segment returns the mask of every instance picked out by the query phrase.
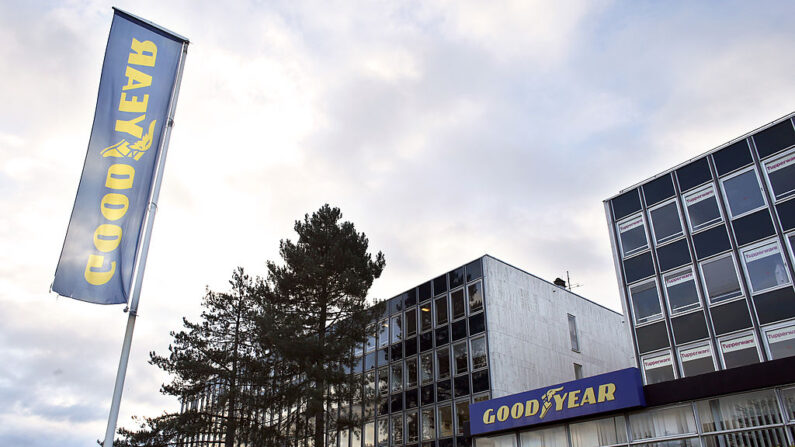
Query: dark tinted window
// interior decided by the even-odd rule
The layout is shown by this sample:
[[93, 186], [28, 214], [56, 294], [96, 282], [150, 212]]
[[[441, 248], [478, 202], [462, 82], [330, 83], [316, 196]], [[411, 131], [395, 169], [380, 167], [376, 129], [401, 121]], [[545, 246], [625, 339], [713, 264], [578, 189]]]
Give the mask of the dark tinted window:
[[405, 308], [408, 308], [417, 304], [416, 293], [416, 288], [408, 291], [404, 294], [405, 298], [404, 300], [404, 304]]
[[723, 175], [752, 163], [752, 157], [746, 140], [744, 139], [722, 149], [714, 153], [713, 157], [718, 175]]
[[787, 287], [758, 295], [753, 298], [760, 323], [764, 324], [782, 320], [795, 316], [795, 307], [793, 303], [795, 300], [795, 293], [791, 287]]
[[700, 259], [705, 258], [729, 249], [731, 248], [728, 234], [724, 225], [721, 225], [700, 233], [693, 235], [693, 240], [696, 256]]
[[469, 379], [469, 375], [462, 376], [454, 378], [455, 397], [465, 396], [470, 394]]
[[656, 244], [661, 244], [680, 236], [683, 234], [683, 227], [681, 223], [677, 205], [674, 200], [664, 205], [649, 211], [649, 213], [652, 224]]
[[443, 401], [448, 400], [452, 398], [452, 384], [451, 380], [444, 380], [437, 383], [437, 401]]
[[647, 208], [655, 204], [673, 196], [674, 194], [674, 189], [671, 176], [670, 174], [665, 174], [659, 178], [651, 181], [642, 186]]
[[739, 245], [743, 245], [775, 234], [772, 220], [767, 209], [764, 209], [733, 221], [732, 225], [737, 243]]
[[711, 307], [710, 311], [716, 335], [720, 335], [746, 328], [751, 326], [751, 321], [745, 300], [737, 300], [723, 305]]
[[431, 292], [431, 281], [423, 284], [418, 287], [418, 298], [419, 302], [423, 302], [431, 298], [432, 293]]
[[476, 393], [488, 390], [489, 388], [489, 381], [488, 370], [485, 370], [473, 373], [472, 374], [472, 392]]
[[399, 393], [391, 396], [391, 409], [392, 413], [402, 411], [403, 407], [403, 393]]
[[702, 158], [678, 169], [676, 173], [680, 189], [683, 192], [692, 188], [700, 185], [712, 179], [707, 158]]
[[436, 346], [441, 346], [449, 343], [449, 327], [447, 325], [436, 329], [435, 334], [436, 342]]
[[624, 260], [624, 266], [627, 283], [631, 283], [644, 278], [654, 275], [654, 268], [651, 253], [645, 253], [635, 257]]
[[756, 145], [757, 151], [761, 159], [765, 157], [795, 144], [795, 132], [789, 119], [784, 121], [765, 130], [753, 136], [754, 141]]
[[446, 275], [441, 275], [433, 280], [433, 291], [434, 295], [438, 295], [442, 293], [447, 291]]
[[470, 336], [484, 331], [485, 329], [484, 315], [485, 314], [481, 313], [474, 316], [470, 317], [469, 322]]
[[691, 262], [691, 258], [686, 238], [666, 245], [657, 249], [657, 253], [661, 271], [666, 271]]
[[406, 357], [413, 355], [417, 353], [417, 338], [415, 337], [404, 342], [404, 352]]
[[631, 214], [641, 209], [640, 200], [637, 189], [633, 189], [611, 200], [614, 214], [614, 219], [618, 220]]
[[424, 352], [433, 348], [433, 344], [434, 334], [433, 332], [425, 332], [420, 337], [420, 352]]
[[482, 264], [481, 259], [478, 259], [466, 265], [466, 278], [467, 282], [471, 281], [478, 278], [482, 277]]
[[671, 319], [673, 333], [677, 344], [681, 344], [708, 337], [708, 332], [705, 318], [703, 312], [699, 311]]
[[692, 192], [684, 196], [684, 200], [687, 216], [688, 214], [691, 230], [694, 232], [713, 224], [722, 220], [721, 214], [714, 191], [714, 187], [710, 186], [707, 188]]
[[375, 352], [371, 352], [371, 353], [365, 355], [364, 360], [364, 367], [365, 371], [376, 368], [375, 367]]
[[401, 312], [403, 309], [403, 304], [405, 297], [405, 293], [400, 295], [393, 298], [389, 301], [389, 314], [393, 314]]
[[418, 397], [418, 389], [413, 389], [405, 392], [405, 407], [408, 409], [417, 407]]
[[385, 348], [377, 351], [377, 358], [378, 366], [382, 366], [386, 364], [388, 361], [388, 350]]
[[391, 361], [400, 360], [403, 356], [403, 345], [402, 343], [398, 343], [393, 345], [389, 348], [390, 350], [390, 357]]
[[777, 213], [784, 232], [795, 228], [795, 199], [793, 199], [776, 205]]
[[765, 165], [765, 169], [775, 200], [781, 200], [790, 197], [795, 194], [795, 154], [790, 153], [784, 157], [768, 161]]
[[467, 333], [466, 328], [467, 319], [463, 319], [452, 324], [452, 341], [456, 341], [466, 337]]
[[459, 286], [464, 284], [464, 278], [465, 270], [464, 266], [449, 272], [449, 285], [451, 289]]
[[636, 333], [638, 344], [638, 348], [641, 354], [670, 346], [669, 345], [668, 337], [666, 327], [664, 321], [636, 328]]
[[421, 401], [422, 405], [433, 404], [435, 396], [435, 388], [433, 384], [429, 384], [421, 388]]

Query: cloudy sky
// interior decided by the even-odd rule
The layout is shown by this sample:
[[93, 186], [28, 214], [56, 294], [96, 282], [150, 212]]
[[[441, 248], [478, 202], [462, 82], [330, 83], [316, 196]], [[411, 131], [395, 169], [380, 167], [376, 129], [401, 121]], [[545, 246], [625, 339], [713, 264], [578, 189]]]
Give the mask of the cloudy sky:
[[[221, 2], [120, 0], [114, 4], [191, 38], [119, 422], [129, 427], [131, 415], [154, 415], [177, 404], [157, 393], [164, 376], [146, 362], [149, 350], [164, 352], [183, 315], [195, 319], [205, 287], [223, 291], [236, 265], [262, 275], [266, 259], [276, 259], [279, 238], [293, 237], [292, 222], [326, 202], [337, 205], [370, 239], [372, 248], [386, 253], [387, 268], [370, 293], [384, 299], [486, 253], [550, 280], [570, 272], [578, 293], [614, 309], [620, 309], [602, 201], [622, 189], [794, 110], [795, 36], [793, 2], [430, 1], [314, 2], [285, 1]], [[101, 307], [48, 294], [71, 210], [89, 136], [112, 4], [104, 1], [0, 1], [0, 326], [0, 445], [85, 447], [103, 436], [126, 317], [121, 306]]]

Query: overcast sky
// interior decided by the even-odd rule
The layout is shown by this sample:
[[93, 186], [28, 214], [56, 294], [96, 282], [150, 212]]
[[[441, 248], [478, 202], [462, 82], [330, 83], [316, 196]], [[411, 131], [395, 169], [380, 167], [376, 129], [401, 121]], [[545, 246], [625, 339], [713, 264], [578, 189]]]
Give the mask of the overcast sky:
[[[115, 5], [191, 38], [145, 280], [119, 424], [129, 426], [131, 415], [155, 415], [177, 404], [157, 392], [165, 377], [147, 362], [149, 350], [164, 352], [183, 315], [195, 319], [206, 287], [223, 291], [236, 265], [262, 275], [266, 259], [276, 260], [279, 238], [294, 238], [292, 222], [327, 202], [342, 208], [344, 216], [370, 237], [371, 249], [384, 251], [388, 266], [370, 296], [385, 299], [487, 253], [549, 280], [570, 271], [576, 292], [613, 309], [621, 310], [602, 201], [620, 190], [794, 110], [795, 2], [427, 1], [332, 1], [178, 2], [118, 0]], [[104, 1], [0, 1], [0, 365], [0, 446], [87, 446], [103, 436], [126, 317], [121, 306], [97, 306], [48, 294], [72, 207], [91, 127], [101, 66], [113, 5]]]

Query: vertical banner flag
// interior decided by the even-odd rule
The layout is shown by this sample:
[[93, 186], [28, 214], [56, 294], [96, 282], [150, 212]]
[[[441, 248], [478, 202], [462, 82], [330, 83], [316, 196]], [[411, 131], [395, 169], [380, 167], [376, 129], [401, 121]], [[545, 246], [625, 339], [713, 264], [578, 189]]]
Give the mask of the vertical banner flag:
[[128, 301], [145, 216], [168, 122], [171, 99], [175, 90], [183, 48], [188, 43], [186, 39], [120, 10], [115, 10], [103, 63], [94, 120], [83, 170], [60, 258], [57, 267], [52, 289], [60, 295], [98, 304], [120, 304]]

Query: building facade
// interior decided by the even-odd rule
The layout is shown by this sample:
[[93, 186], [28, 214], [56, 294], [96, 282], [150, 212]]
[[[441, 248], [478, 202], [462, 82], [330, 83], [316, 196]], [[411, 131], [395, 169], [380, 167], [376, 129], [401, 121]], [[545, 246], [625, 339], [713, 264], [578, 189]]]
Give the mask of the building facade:
[[651, 384], [795, 355], [795, 291], [793, 287], [795, 250], [795, 129], [791, 114], [625, 190], [604, 202], [623, 305], [628, 320], [636, 357], [646, 383]]
[[440, 447], [469, 446], [472, 441], [465, 434], [470, 404], [545, 384], [618, 369], [632, 364], [632, 348], [619, 314], [490, 256], [485, 256], [441, 275], [389, 300], [385, 313], [377, 323], [378, 331], [355, 353], [356, 375], [361, 373], [366, 395], [377, 395], [370, 407], [364, 405], [365, 422], [362, 429], [338, 434], [328, 444], [337, 447], [406, 446]]

